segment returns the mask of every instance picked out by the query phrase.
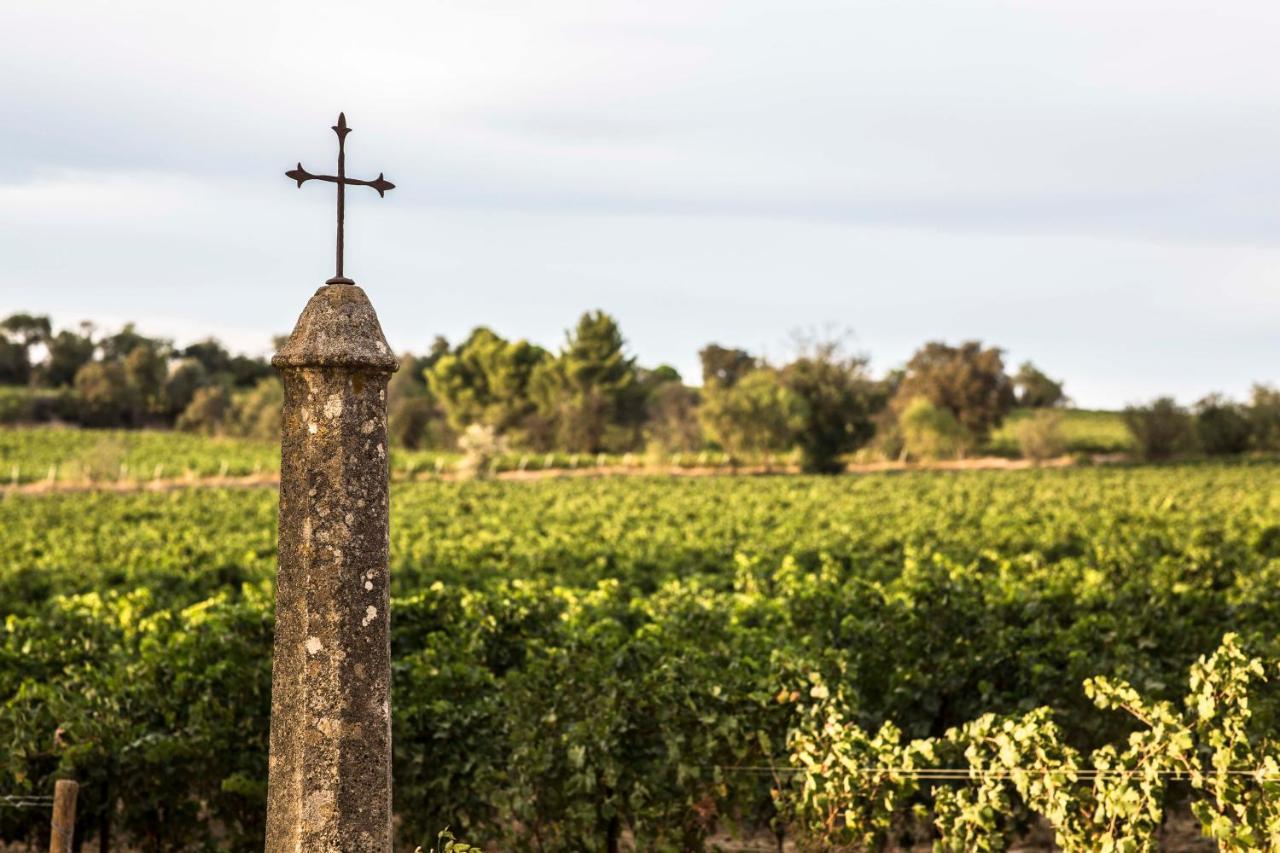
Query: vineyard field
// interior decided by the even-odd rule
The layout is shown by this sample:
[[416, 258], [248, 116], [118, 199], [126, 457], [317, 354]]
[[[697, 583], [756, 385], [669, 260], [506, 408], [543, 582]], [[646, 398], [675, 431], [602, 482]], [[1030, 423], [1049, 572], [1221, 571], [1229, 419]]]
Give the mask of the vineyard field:
[[[393, 485], [391, 537], [396, 809], [406, 850], [442, 830], [501, 849], [602, 849], [622, 831], [641, 849], [698, 849], [713, 832], [769, 830], [794, 839], [805, 831], [778, 806], [775, 764], [784, 763], [801, 705], [779, 699], [819, 682], [839, 692], [853, 721], [872, 732], [890, 720], [909, 738], [938, 737], [987, 713], [1020, 714], [1048, 705], [1066, 741], [1081, 750], [1126, 738], [1133, 722], [1099, 710], [1081, 688], [1092, 675], [1123, 679], [1148, 698], [1178, 700], [1187, 693], [1187, 669], [1233, 631], [1253, 654], [1280, 659], [1280, 465], [1207, 463], [1175, 466], [892, 473], [838, 477], [548, 479], [536, 482], [412, 482]], [[276, 508], [273, 490], [201, 488], [167, 492], [10, 494], [0, 506], [0, 793], [45, 790], [55, 772], [81, 780], [83, 819], [147, 849], [260, 849], [266, 780]], [[1274, 679], [1258, 688], [1252, 707], [1256, 724], [1273, 731], [1280, 718]], [[0, 840], [25, 838], [34, 818], [0, 810]]]
[[[213, 437], [166, 430], [97, 430], [45, 427], [0, 428], [0, 485], [18, 485], [45, 481], [57, 483], [141, 483], [162, 479], [199, 479], [277, 474], [279, 470], [280, 452], [278, 444], [226, 437]], [[492, 458], [489, 472], [561, 470], [596, 467], [637, 470], [654, 461], [640, 454], [592, 454], [509, 451]], [[392, 448], [390, 473], [395, 480], [412, 479], [457, 469], [461, 453]], [[667, 454], [657, 461], [664, 467], [683, 468], [724, 467], [730, 464], [726, 454], [717, 451]], [[747, 464], [794, 465], [795, 454], [774, 454], [766, 458], [739, 460]]]

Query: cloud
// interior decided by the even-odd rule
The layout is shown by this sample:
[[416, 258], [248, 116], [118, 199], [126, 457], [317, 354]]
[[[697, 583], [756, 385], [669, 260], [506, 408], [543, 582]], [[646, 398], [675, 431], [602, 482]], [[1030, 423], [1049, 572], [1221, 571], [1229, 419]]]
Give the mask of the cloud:
[[[173, 3], [11, 0], [0, 36], [0, 109], [7, 118], [0, 174], [0, 249], [7, 260], [0, 307], [158, 318], [196, 317], [249, 337], [282, 330], [296, 313], [300, 291], [329, 275], [331, 196], [314, 185], [295, 191], [280, 174], [299, 160], [315, 172], [333, 168], [332, 119], [343, 108], [354, 126], [347, 168], [355, 175], [385, 174], [399, 186], [386, 200], [351, 198], [351, 261], [382, 286], [404, 346], [486, 321], [553, 344], [581, 308], [614, 305], [643, 358], [692, 368], [693, 352], [710, 338], [775, 348], [790, 326], [852, 325], [880, 361], [900, 359], [925, 337], [989, 337], [1039, 361], [1103, 403], [1170, 390], [1193, 395], [1216, 385], [1241, 388], [1280, 353], [1262, 326], [1273, 321], [1280, 211], [1280, 82], [1271, 37], [1280, 23], [1276, 4], [1081, 0], [1071, 3], [780, 0], [601, 2], [264, 3], [235, 0], [200, 9]], [[1189, 345], [1220, 380], [1190, 369]]]

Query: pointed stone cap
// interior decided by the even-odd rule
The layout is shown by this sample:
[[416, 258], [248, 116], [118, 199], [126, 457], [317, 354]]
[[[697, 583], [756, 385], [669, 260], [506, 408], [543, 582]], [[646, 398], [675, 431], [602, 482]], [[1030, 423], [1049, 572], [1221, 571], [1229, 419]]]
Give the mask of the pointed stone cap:
[[317, 291], [306, 306], [287, 342], [273, 358], [272, 363], [276, 368], [339, 367], [392, 372], [398, 368], [399, 361], [388, 345], [373, 307], [363, 290], [354, 284], [327, 284]]

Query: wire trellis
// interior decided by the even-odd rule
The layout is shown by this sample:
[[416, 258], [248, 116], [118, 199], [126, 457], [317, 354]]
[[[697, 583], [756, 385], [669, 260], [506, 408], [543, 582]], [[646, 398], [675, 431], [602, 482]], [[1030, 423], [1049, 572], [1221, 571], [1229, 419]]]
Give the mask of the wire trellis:
[[52, 807], [54, 802], [54, 796], [28, 795], [0, 795], [0, 808], [5, 807], [17, 809], [47, 809]]
[[[1095, 769], [1079, 768], [1075, 769], [1038, 767], [1034, 768], [1002, 768], [991, 770], [970, 768], [846, 767], [831, 768], [831, 772], [866, 776], [871, 775], [890, 775], [932, 781], [995, 779], [1011, 779], [1021, 775], [1050, 775], [1073, 776], [1080, 779], [1117, 778], [1151, 775], [1173, 779], [1186, 779], [1192, 776], [1191, 772], [1183, 770]], [[729, 772], [771, 775], [809, 772], [807, 768], [731, 765], [718, 765], [711, 769]], [[1280, 781], [1280, 774], [1246, 769], [1211, 770], [1199, 771], [1201, 776], [1211, 778], [1224, 775], [1250, 777], [1260, 781]]]

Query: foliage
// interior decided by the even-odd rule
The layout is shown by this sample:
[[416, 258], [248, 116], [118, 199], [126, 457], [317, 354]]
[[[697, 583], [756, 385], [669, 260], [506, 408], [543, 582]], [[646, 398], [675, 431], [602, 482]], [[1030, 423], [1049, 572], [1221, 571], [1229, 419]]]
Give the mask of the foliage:
[[472, 479], [485, 476], [492, 472], [494, 462], [506, 449], [505, 440], [497, 434], [493, 427], [480, 424], [471, 424], [458, 439], [458, 444], [463, 456], [458, 469], [460, 474], [467, 479]]
[[72, 385], [78, 371], [93, 359], [96, 347], [87, 329], [78, 332], [63, 329], [47, 341], [47, 358], [40, 370], [42, 384], [54, 388]]
[[993, 427], [998, 426], [1015, 402], [1013, 383], [1005, 373], [1001, 350], [994, 347], [984, 348], [979, 341], [968, 341], [956, 346], [934, 341], [927, 343], [912, 356], [895, 394], [895, 411], [900, 413], [921, 396], [938, 407], [948, 409], [978, 442], [984, 441]]
[[524, 340], [508, 341], [487, 328], [478, 326], [466, 340], [449, 353], [440, 356], [425, 374], [432, 393], [443, 410], [451, 428], [459, 433], [472, 423], [489, 425], [501, 434], [525, 428], [525, 420], [535, 411], [529, 384], [536, 368], [550, 357], [545, 350]]
[[208, 386], [196, 389], [193, 398], [176, 421], [175, 428], [181, 431], [201, 433], [207, 435], [213, 435], [222, 433], [231, 411], [231, 401], [225, 389], [219, 386]]
[[273, 375], [259, 380], [252, 388], [233, 395], [231, 418], [228, 430], [232, 435], [278, 445], [281, 433], [281, 415], [284, 395], [282, 382]]
[[1243, 453], [1250, 448], [1252, 431], [1247, 409], [1219, 394], [1212, 394], [1199, 401], [1195, 408], [1195, 430], [1199, 448], [1209, 455], [1230, 455]]
[[1012, 379], [1016, 392], [1018, 405], [1027, 408], [1050, 408], [1064, 405], [1067, 400], [1061, 381], [1053, 380], [1028, 361], [1022, 364]]
[[[433, 853], [483, 853], [482, 849], [465, 843], [456, 839], [447, 827], [437, 835], [437, 843]], [[414, 853], [422, 853], [422, 847], [417, 847]]]
[[699, 418], [708, 436], [732, 456], [767, 451], [780, 451], [789, 448], [808, 417], [804, 400], [789, 387], [779, 372], [770, 367], [760, 367], [740, 378], [732, 385], [711, 384], [703, 388], [703, 401], [699, 411]]
[[1193, 449], [1195, 445], [1195, 436], [1193, 422], [1190, 415], [1170, 397], [1161, 397], [1145, 405], [1134, 405], [1126, 408], [1124, 414], [1125, 422], [1133, 436], [1136, 451], [1144, 460], [1162, 460]]
[[[93, 479], [131, 481], [182, 476], [189, 472], [194, 476], [243, 475], [279, 470], [279, 445], [226, 437], [208, 438], [187, 433], [138, 430], [89, 430], [41, 427], [18, 429], [0, 429], [0, 477], [6, 483], [28, 483], [52, 478], [61, 481], [79, 481], [95, 474]], [[113, 449], [114, 470], [104, 469], [104, 447]]]
[[[1192, 711], [1178, 685], [1197, 658], [1214, 652], [1228, 623], [1259, 658], [1277, 660], [1280, 469], [1271, 464], [1218, 464], [850, 477], [559, 479], [535, 483], [426, 481], [394, 485], [391, 542], [395, 806], [405, 839], [433, 838], [442, 826], [486, 849], [602, 849], [621, 834], [639, 849], [701, 849], [713, 834], [764, 829], [814, 847], [848, 818], [830, 804], [876, 779], [844, 780], [833, 763], [822, 776], [827, 805], [809, 809], [793, 797], [789, 733], [803, 731], [814, 749], [836, 749], [841, 725], [867, 733], [848, 743], [848, 758], [931, 739], [938, 757], [909, 752], [914, 767], [968, 767], [968, 746], [986, 767], [1009, 719], [1026, 754], [1046, 735], [1041, 719], [1026, 716], [1042, 705], [1085, 771], [1096, 751], [1113, 743], [1115, 767], [1145, 773], [1175, 755], [1164, 748], [1188, 725], [1220, 837], [1265, 825], [1276, 794], [1250, 778], [1209, 771], [1220, 748], [1234, 752], [1233, 768], [1273, 754], [1261, 734], [1278, 730], [1276, 683], [1248, 676], [1248, 725], [1227, 725], [1244, 698], [1231, 652], [1206, 661]], [[0, 501], [0, 767], [0, 791], [45, 792], [60, 771], [84, 780], [83, 812], [92, 822], [110, 814], [115, 847], [195, 848], [226, 827], [218, 849], [260, 849], [277, 508], [273, 491], [213, 488], [168, 492], [13, 495]], [[940, 786], [921, 785], [914, 794], [854, 802], [855, 825], [897, 840], [931, 815]], [[1015, 787], [957, 803], [952, 833], [973, 832], [970, 804], [1009, 802], [1010, 812], [991, 832], [1019, 832], [1025, 815], [1041, 808]], [[1095, 694], [1141, 710], [1172, 708], [1167, 738], [1129, 712], [1100, 714], [1079, 684], [1102, 672]], [[1099, 787], [1082, 772], [1076, 781], [1054, 776], [1080, 802], [1128, 803], [1123, 787]], [[47, 830], [47, 815], [4, 812], [0, 839], [22, 839]], [[143, 451], [147, 433], [120, 432], [126, 460]], [[878, 797], [902, 790], [904, 775], [879, 779]], [[1111, 686], [1131, 684], [1142, 704]]]
[[1262, 384], [1255, 384], [1252, 389], [1249, 413], [1253, 446], [1259, 450], [1280, 451], [1280, 389]]
[[440, 351], [434, 359], [421, 360], [407, 353], [401, 357], [399, 369], [389, 380], [387, 391], [388, 438], [392, 445], [412, 450], [432, 446], [444, 446], [446, 436], [451, 434], [427, 384], [425, 374], [444, 353]]
[[867, 374], [865, 358], [844, 356], [836, 343], [820, 342], [808, 346], [803, 353], [783, 369], [782, 378], [785, 385], [802, 403], [803, 420], [795, 430], [795, 440], [800, 450], [802, 470], [812, 473], [834, 473], [844, 469], [843, 455], [859, 448], [870, 439], [874, 431], [872, 417], [884, 402], [877, 386]]
[[128, 423], [136, 425], [134, 419], [142, 409], [142, 402], [139, 398], [136, 387], [130, 384], [126, 370], [118, 361], [106, 362], [94, 362], [84, 365], [75, 375], [75, 389], [82, 406], [81, 420], [88, 426], [116, 426]]
[[[1184, 778], [1193, 792], [1192, 809], [1205, 834], [1232, 850], [1271, 848], [1280, 842], [1280, 779], [1276, 779], [1280, 746], [1250, 722], [1249, 682], [1264, 679], [1262, 660], [1245, 656], [1235, 633], [1226, 635], [1217, 651], [1193, 664], [1183, 713], [1171, 702], [1145, 700], [1129, 683], [1098, 677], [1085, 680], [1084, 689], [1099, 709], [1123, 711], [1138, 724], [1121, 745], [1105, 744], [1085, 757], [1068, 742], [1046, 706], [1018, 715], [986, 714], [936, 737], [904, 741], [896, 727], [886, 722], [874, 737], [849, 720], [839, 695], [833, 696], [816, 673], [810, 696], [788, 738], [789, 758], [796, 770], [784, 797], [793, 813], [801, 817], [810, 839], [825, 849], [852, 844], [867, 849], [883, 847], [892, 828], [932, 821], [939, 850], [992, 851], [1006, 850], [1025, 828], [1028, 814], [1041, 814], [1055, 830], [1057, 847], [1067, 852], [1156, 850], [1171, 782]], [[919, 798], [922, 780], [932, 780], [932, 814], [911, 807]], [[941, 769], [963, 764], [965, 773]]]
[[557, 357], [540, 365], [532, 381], [533, 393], [541, 415], [554, 431], [554, 446], [575, 452], [599, 453], [608, 450], [628, 449], [634, 445], [643, 416], [643, 396], [634, 359], [625, 354], [623, 337], [615, 320], [602, 310], [583, 314], [574, 330], [567, 335], [566, 344]]
[[[1126, 453], [1133, 449], [1133, 438], [1120, 412], [1073, 409], [1059, 409], [1062, 415], [1060, 430], [1064, 443], [1064, 451], [1071, 453], [1108, 454]], [[1035, 410], [1025, 409], [1015, 409], [1005, 420], [1001, 426], [993, 433], [989, 442], [985, 448], [986, 452], [1007, 456], [1016, 455], [1020, 452], [1017, 437], [1019, 425], [1036, 414]]]
[[903, 408], [898, 418], [898, 428], [902, 437], [903, 449], [907, 456], [919, 460], [951, 459], [963, 456], [972, 443], [972, 436], [948, 409], [936, 406], [924, 397], [919, 397]]
[[761, 361], [743, 349], [723, 347], [712, 342], [698, 352], [701, 368], [702, 382], [705, 387], [713, 384], [723, 387], [730, 387], [747, 374], [762, 366]]
[[1030, 417], [1018, 421], [1016, 432], [1020, 453], [1023, 458], [1039, 461], [1061, 456], [1067, 445], [1063, 432], [1063, 413], [1059, 410], [1042, 410], [1035, 411]]
[[678, 379], [659, 383], [650, 390], [647, 396], [644, 442], [647, 449], [661, 453], [700, 451], [704, 443], [702, 432], [697, 416], [699, 397], [697, 391], [684, 385]]

